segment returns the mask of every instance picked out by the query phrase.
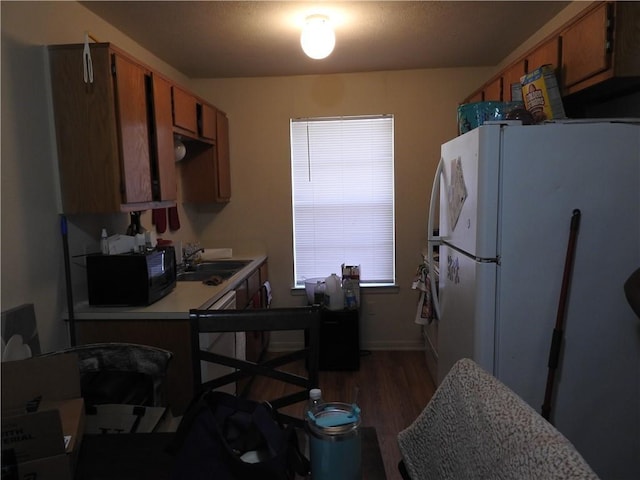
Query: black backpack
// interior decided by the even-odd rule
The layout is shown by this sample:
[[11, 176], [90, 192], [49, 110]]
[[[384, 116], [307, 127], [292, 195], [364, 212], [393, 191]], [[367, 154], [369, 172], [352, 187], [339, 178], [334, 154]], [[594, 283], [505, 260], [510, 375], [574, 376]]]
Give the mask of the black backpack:
[[176, 455], [171, 480], [196, 480], [200, 479], [233, 480], [291, 480], [298, 474], [306, 477], [309, 471], [309, 462], [299, 450], [297, 433], [292, 425], [281, 425], [275, 413], [268, 404], [245, 399], [221, 392], [211, 391], [202, 395], [188, 410], [179, 426], [169, 451]]

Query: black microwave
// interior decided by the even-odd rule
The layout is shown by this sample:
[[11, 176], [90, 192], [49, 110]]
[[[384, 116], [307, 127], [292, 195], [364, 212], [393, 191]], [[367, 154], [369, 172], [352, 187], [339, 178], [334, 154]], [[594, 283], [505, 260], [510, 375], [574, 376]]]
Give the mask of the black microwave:
[[172, 291], [176, 283], [176, 264], [175, 251], [173, 247], [160, 247], [149, 252], [108, 255], [97, 254], [86, 256], [88, 295], [89, 304], [96, 306], [143, 306], [152, 304]]

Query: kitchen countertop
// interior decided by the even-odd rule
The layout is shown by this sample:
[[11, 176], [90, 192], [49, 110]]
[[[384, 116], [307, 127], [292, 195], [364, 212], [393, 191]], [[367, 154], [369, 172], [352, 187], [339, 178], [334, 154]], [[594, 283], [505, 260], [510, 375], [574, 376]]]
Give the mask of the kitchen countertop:
[[264, 254], [252, 254], [250, 255], [240, 255], [224, 260], [252, 260], [250, 264], [219, 285], [207, 285], [197, 281], [178, 281], [175, 288], [167, 295], [153, 304], [142, 307], [98, 307], [90, 306], [87, 301], [75, 305], [74, 316], [75, 321], [89, 320], [150, 319], [189, 319], [189, 309], [208, 309], [228, 292], [232, 290], [253, 271], [257, 269], [268, 257]]

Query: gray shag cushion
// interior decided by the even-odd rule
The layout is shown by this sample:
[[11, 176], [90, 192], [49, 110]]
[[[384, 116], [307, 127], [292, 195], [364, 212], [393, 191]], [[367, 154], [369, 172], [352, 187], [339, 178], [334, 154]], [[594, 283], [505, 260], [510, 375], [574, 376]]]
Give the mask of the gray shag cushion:
[[415, 421], [398, 435], [398, 442], [407, 471], [413, 480], [430, 479], [521, 479], [597, 479], [597, 476], [570, 442], [556, 429], [505, 385], [482, 369], [473, 360], [463, 359], [455, 364], [423, 411]]

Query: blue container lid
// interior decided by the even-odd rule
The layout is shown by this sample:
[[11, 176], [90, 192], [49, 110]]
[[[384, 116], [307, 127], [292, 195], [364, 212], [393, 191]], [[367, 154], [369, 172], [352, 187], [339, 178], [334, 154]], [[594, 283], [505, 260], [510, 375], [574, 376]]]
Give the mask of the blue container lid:
[[359, 423], [361, 410], [356, 404], [345, 404], [329, 403], [319, 405], [319, 410], [314, 413], [310, 411], [307, 413], [309, 421], [314, 425], [322, 429], [337, 427], [347, 425], [351, 425]]

